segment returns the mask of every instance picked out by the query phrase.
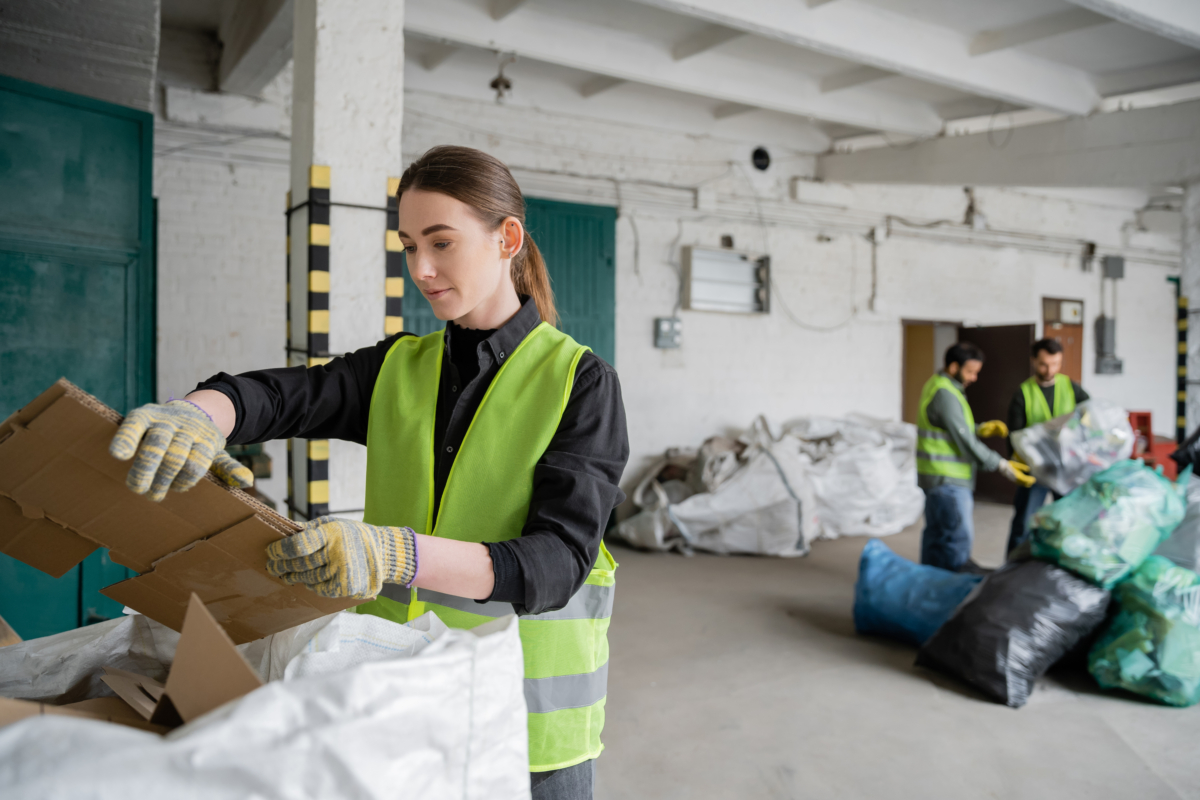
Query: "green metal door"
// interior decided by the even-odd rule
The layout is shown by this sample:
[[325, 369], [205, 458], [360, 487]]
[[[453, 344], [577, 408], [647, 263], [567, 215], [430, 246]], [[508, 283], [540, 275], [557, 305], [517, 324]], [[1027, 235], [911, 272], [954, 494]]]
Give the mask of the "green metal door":
[[[0, 76], [0, 417], [6, 417], [63, 376], [122, 412], [152, 399], [154, 388], [155, 307], [152, 178], [152, 115]], [[100, 550], [58, 581], [0, 553], [0, 613], [24, 639], [44, 636], [121, 613], [120, 605], [100, 595], [97, 590], [132, 574]]]
[[[616, 208], [569, 203], [532, 198], [527, 198], [527, 228], [545, 258], [561, 320], [561, 329], [589, 348], [612, 365], [615, 357], [615, 236]], [[405, 269], [404, 329], [419, 335], [442, 329], [443, 325], [433, 314], [432, 309], [411, 280]]]

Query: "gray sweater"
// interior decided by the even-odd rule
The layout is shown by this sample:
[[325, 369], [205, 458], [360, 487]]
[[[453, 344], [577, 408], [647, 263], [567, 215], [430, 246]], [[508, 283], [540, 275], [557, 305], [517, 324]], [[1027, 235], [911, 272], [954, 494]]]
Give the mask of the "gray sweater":
[[[973, 461], [971, 478], [967, 480], [938, 475], [918, 474], [918, 486], [923, 489], [930, 489], [943, 484], [959, 485], [973, 490], [977, 470], [996, 471], [1003, 457], [986, 446], [967, 425], [961, 404], [949, 391], [942, 389], [935, 393], [926, 411], [927, 418], [932, 425], [946, 430], [950, 438], [967, 458]], [[963, 388], [961, 383], [954, 378], [942, 372], [943, 376], [949, 379], [960, 392]]]

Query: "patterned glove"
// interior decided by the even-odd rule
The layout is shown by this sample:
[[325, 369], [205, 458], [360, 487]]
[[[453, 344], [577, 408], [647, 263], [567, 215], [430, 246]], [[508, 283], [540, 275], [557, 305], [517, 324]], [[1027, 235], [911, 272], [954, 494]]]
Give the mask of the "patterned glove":
[[1025, 488], [1031, 488], [1036, 482], [1036, 478], [1028, 474], [1029, 466], [1018, 460], [1004, 460], [1000, 462], [999, 470], [1004, 477], [1011, 481], [1020, 485]]
[[384, 582], [411, 586], [418, 569], [415, 532], [408, 527], [381, 527], [345, 519], [326, 516], [308, 522], [302, 531], [284, 539], [273, 542], [267, 548], [269, 573], [289, 583], [303, 583], [320, 596], [338, 598], [369, 598], [378, 595]]
[[195, 486], [210, 468], [228, 485], [245, 489], [253, 484], [253, 473], [224, 452], [225, 438], [207, 413], [190, 401], [174, 400], [164, 404], [149, 404], [134, 410], [124, 421], [110, 444], [109, 451], [114, 458], [125, 460], [136, 457], [127, 476], [127, 486], [137, 494], [148, 494], [149, 499], [158, 502], [163, 501], [168, 488], [183, 492]]
[[976, 435], [981, 438], [998, 437], [1006, 437], [1010, 434], [1005, 422], [998, 420], [992, 420], [979, 423], [976, 427]]

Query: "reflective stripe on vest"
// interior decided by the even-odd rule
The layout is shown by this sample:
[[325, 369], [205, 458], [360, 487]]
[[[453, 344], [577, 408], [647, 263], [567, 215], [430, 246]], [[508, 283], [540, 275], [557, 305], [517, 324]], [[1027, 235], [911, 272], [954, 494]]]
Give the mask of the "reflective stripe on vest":
[[1030, 377], [1020, 385], [1025, 402], [1026, 426], [1032, 426], [1072, 412], [1077, 404], [1072, 382], [1069, 376], [1059, 373], [1055, 376], [1054, 389], [1054, 406], [1052, 414], [1036, 377]]
[[[444, 341], [442, 333], [399, 339], [390, 350], [379, 375], [371, 403], [367, 443], [368, 465], [365, 522], [382, 525], [407, 525], [422, 533], [473, 542], [498, 542], [521, 536], [533, 490], [533, 470], [556, 432], [571, 391], [578, 360], [587, 349], [543, 322], [507, 357], [484, 396], [459, 449], [445, 486], [436, 520], [433, 515], [433, 431]], [[607, 632], [612, 610], [616, 563], [602, 543], [597, 561], [581, 588], [562, 609], [519, 617], [525, 661], [525, 691], [529, 713], [530, 771], [543, 771], [571, 766], [600, 754], [608, 662]], [[431, 610], [450, 627], [471, 628], [515, 611], [509, 603], [481, 602], [433, 591], [386, 585], [379, 598], [356, 609], [404, 623]]]
[[950, 392], [962, 405], [965, 421], [969, 430], [974, 430], [973, 414], [965, 398], [948, 377], [936, 373], [924, 385], [920, 399], [918, 419], [918, 432], [916, 448], [917, 471], [922, 474], [935, 475], [965, 480], [971, 480], [974, 467], [973, 460], [961, 452], [946, 430], [930, 424], [927, 414], [928, 406], [938, 391], [944, 389]]

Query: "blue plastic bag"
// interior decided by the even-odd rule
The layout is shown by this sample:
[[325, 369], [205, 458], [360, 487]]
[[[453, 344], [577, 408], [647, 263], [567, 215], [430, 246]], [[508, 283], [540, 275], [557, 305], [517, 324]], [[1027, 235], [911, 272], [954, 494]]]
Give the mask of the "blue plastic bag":
[[1122, 460], [1089, 478], [1084, 485], [1036, 513], [1032, 519], [1032, 556], [1058, 565], [1108, 590], [1132, 572], [1167, 539], [1185, 516], [1185, 494], [1191, 472], [1187, 468], [1174, 484], [1139, 460]]
[[854, 620], [856, 632], [886, 636], [919, 646], [934, 634], [982, 579], [979, 575], [956, 573], [937, 567], [916, 564], [894, 553], [880, 540], [872, 539], [864, 547], [860, 561], [858, 579], [855, 589]]

